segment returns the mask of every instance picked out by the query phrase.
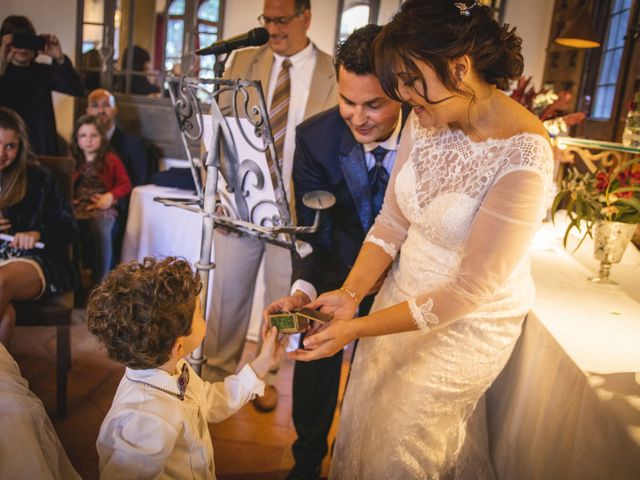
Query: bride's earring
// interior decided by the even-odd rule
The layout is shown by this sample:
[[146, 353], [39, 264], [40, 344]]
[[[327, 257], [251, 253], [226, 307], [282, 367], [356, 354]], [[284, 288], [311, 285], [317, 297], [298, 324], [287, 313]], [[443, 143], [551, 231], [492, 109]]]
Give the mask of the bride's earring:
[[464, 76], [462, 72], [458, 72], [457, 74], [457, 78], [460, 84], [461, 82], [462, 84], [464, 77]]

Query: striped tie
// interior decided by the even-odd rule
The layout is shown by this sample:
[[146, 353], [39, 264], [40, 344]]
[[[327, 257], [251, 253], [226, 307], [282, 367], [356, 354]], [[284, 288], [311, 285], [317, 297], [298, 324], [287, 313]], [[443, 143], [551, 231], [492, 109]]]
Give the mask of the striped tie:
[[285, 59], [282, 63], [281, 70], [278, 75], [269, 114], [276, 152], [280, 168], [282, 168], [283, 154], [288, 115], [288, 111], [290, 94], [290, 80], [289, 69], [292, 65], [289, 59]]

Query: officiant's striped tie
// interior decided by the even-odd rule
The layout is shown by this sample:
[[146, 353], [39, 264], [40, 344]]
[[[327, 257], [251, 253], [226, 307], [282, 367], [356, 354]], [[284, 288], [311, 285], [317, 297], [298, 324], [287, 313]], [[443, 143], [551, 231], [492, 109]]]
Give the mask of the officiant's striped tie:
[[290, 78], [289, 69], [292, 65], [289, 59], [285, 59], [282, 63], [281, 69], [278, 75], [269, 113], [273, 137], [274, 137], [275, 148], [280, 168], [282, 168], [284, 143], [287, 126], [288, 113], [290, 94]]
[[[271, 125], [274, 141], [274, 145], [280, 170], [282, 171], [285, 138], [287, 127], [288, 114], [290, 95], [290, 74], [289, 70], [292, 65], [289, 59], [285, 58], [281, 65], [281, 69], [278, 75], [269, 113], [269, 117]], [[288, 199], [290, 213], [293, 223], [295, 223], [295, 200], [293, 188], [293, 182], [291, 178], [290, 185], [290, 195]]]

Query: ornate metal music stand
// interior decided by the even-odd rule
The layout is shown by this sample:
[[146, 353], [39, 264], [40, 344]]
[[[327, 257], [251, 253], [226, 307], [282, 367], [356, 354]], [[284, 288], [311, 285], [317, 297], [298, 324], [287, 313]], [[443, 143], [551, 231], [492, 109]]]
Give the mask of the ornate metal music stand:
[[[169, 79], [169, 91], [175, 111], [181, 138], [188, 159], [196, 189], [196, 196], [192, 199], [177, 199], [158, 197], [153, 199], [161, 203], [195, 212], [203, 216], [200, 258], [195, 264], [202, 281], [202, 310], [206, 313], [208, 292], [209, 272], [216, 267], [211, 260], [214, 227], [220, 227], [242, 235], [255, 237], [263, 241], [293, 250], [297, 254], [303, 257], [311, 252], [311, 245], [296, 239], [296, 234], [314, 232], [318, 229], [321, 211], [334, 205], [336, 199], [331, 193], [319, 191], [306, 194], [303, 200], [305, 206], [317, 210], [313, 226], [296, 226], [292, 222], [263, 93], [260, 81], [209, 79], [196, 79], [184, 77]], [[264, 178], [265, 174], [256, 163], [249, 159], [240, 159], [228, 121], [234, 122], [247, 143], [256, 151], [266, 155], [270, 178], [275, 198], [268, 201], [273, 207], [269, 216], [264, 216], [261, 208], [249, 208], [252, 190], [264, 188], [267, 183]], [[204, 129], [203, 116], [198, 95], [202, 95], [209, 100], [212, 130], [209, 148], [202, 159], [193, 155], [190, 150], [190, 142], [200, 142], [203, 138]], [[203, 356], [202, 345], [192, 353], [189, 361], [198, 374], [206, 360]], [[231, 115], [225, 119], [217, 103], [222, 95], [229, 95]], [[233, 197], [235, 207], [230, 212], [217, 208], [223, 196]], [[220, 173], [227, 184], [225, 191], [218, 191], [218, 177]], [[247, 119], [254, 131], [251, 137], [244, 129], [242, 119]], [[262, 140], [263, 144], [259, 145], [251, 139], [254, 135]], [[250, 98], [257, 98], [257, 103], [250, 106]]]

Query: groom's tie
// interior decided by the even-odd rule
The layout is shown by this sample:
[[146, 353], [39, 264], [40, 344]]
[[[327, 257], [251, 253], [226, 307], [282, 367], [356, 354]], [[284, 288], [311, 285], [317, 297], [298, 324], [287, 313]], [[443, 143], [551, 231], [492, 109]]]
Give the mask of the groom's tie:
[[373, 214], [374, 217], [378, 215], [383, 203], [385, 191], [389, 180], [389, 174], [383, 165], [384, 158], [388, 150], [380, 146], [371, 151], [375, 159], [375, 165], [369, 170], [368, 175], [371, 193], [371, 198]]

